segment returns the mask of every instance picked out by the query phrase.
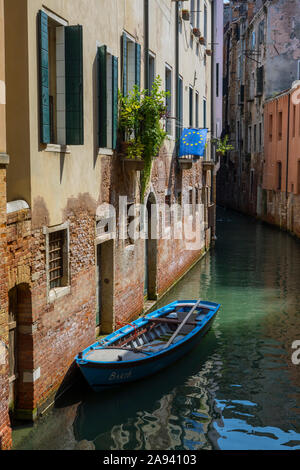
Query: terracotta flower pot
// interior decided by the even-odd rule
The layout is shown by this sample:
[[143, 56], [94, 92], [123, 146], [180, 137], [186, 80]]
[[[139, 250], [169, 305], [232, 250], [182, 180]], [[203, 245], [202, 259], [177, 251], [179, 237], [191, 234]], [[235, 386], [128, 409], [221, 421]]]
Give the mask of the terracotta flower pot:
[[121, 144], [120, 145], [119, 150], [122, 155], [126, 156], [128, 151], [129, 143], [130, 142], [123, 141], [119, 143]]
[[186, 21], [188, 21], [190, 19], [190, 15], [188, 10], [183, 9], [182, 12], [182, 19]]

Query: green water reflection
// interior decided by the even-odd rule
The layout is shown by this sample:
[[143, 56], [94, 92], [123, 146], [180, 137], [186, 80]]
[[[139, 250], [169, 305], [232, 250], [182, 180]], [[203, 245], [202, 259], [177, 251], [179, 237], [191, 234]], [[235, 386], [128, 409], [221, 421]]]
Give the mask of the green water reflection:
[[216, 248], [201, 261], [163, 300], [162, 305], [177, 299], [203, 298], [221, 303], [222, 308], [212, 329], [197, 348], [191, 353], [168, 369], [152, 377], [119, 390], [97, 394], [80, 385], [57, 403], [57, 407], [32, 428], [15, 430], [15, 448], [24, 449], [194, 449], [300, 449], [300, 367], [292, 364], [292, 342], [300, 338], [300, 243], [288, 235], [238, 214], [218, 210], [218, 239]]

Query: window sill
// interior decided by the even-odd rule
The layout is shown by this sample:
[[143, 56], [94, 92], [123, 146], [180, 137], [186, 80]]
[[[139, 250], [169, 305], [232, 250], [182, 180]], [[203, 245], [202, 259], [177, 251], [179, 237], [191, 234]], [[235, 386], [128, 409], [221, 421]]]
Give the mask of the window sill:
[[98, 153], [98, 155], [113, 156], [114, 152], [114, 150], [109, 148], [99, 148]]
[[111, 232], [107, 233], [99, 233], [101, 234], [96, 233], [96, 237], [95, 242], [96, 245], [107, 241], [113, 240], [116, 238], [116, 234], [114, 232]]
[[65, 296], [66, 295], [70, 294], [71, 290], [71, 287], [69, 286], [64, 286], [66, 287], [55, 288], [50, 290], [49, 293], [49, 302], [52, 303], [59, 299], [60, 298]]
[[55, 153], [59, 153], [70, 154], [71, 152], [70, 148], [68, 145], [54, 144], [47, 144], [47, 145], [44, 151], [49, 152]]
[[125, 251], [128, 252], [134, 252], [135, 249], [135, 245], [131, 243], [126, 246], [124, 246]]

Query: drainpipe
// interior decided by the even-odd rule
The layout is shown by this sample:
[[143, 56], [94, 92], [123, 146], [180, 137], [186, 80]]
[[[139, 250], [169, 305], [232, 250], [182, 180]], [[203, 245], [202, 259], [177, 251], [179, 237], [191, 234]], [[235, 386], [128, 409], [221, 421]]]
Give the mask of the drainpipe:
[[[211, 47], [212, 51], [211, 68], [211, 138], [215, 137], [215, 107], [216, 101], [215, 76], [215, 69], [216, 65], [215, 54], [215, 21], [216, 17], [215, 12], [215, 1], [213, 0], [211, 2]], [[214, 206], [213, 211], [213, 225], [211, 228], [211, 240], [213, 247], [216, 239], [216, 174], [215, 167], [216, 163], [215, 159], [214, 148], [211, 143], [211, 158], [215, 163], [215, 164], [211, 172], [211, 202]]]
[[144, 79], [144, 83], [145, 83], [144, 87], [145, 89], [149, 89], [149, 0], [144, 0], [144, 65], [144, 74], [145, 72]]
[[287, 132], [287, 146], [286, 165], [286, 228], [289, 229], [288, 212], [288, 181], [289, 163], [289, 159], [290, 139], [290, 119], [291, 99], [291, 93], [289, 93], [288, 98], [288, 113]]
[[291, 95], [289, 92], [288, 99], [288, 113], [287, 132], [287, 145], [286, 164], [286, 196], [287, 198], [288, 190], [288, 179], [289, 161], [289, 153], [290, 135], [290, 117], [291, 99]]
[[[215, 76], [215, 68], [216, 64], [215, 57], [215, 7], [215, 1], [213, 0], [211, 2], [211, 47], [212, 51], [211, 70], [211, 137], [213, 138], [215, 135], [215, 106], [214, 108], [215, 100], [215, 89], [214, 84], [215, 84], [214, 80]], [[213, 147], [211, 144], [211, 154], [212, 152]]]
[[175, 102], [176, 110], [175, 114], [176, 120], [175, 118], [176, 132], [176, 157], [178, 156], [179, 144], [180, 135], [179, 120], [180, 119], [179, 112], [179, 6], [178, 2], [175, 2]]

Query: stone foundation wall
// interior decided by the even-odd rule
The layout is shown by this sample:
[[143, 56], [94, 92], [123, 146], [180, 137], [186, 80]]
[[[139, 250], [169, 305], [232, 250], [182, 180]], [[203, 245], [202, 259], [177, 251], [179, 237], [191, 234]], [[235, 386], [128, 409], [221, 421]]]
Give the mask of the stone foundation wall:
[[262, 197], [260, 214], [260, 218], [264, 221], [273, 225], [275, 225], [284, 230], [286, 230], [292, 234], [300, 238], [300, 195], [288, 194], [279, 191], [269, 190], [262, 190]]

